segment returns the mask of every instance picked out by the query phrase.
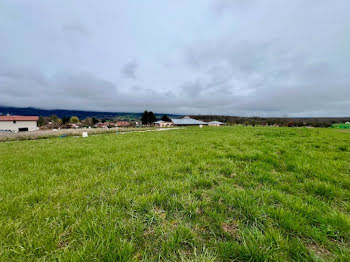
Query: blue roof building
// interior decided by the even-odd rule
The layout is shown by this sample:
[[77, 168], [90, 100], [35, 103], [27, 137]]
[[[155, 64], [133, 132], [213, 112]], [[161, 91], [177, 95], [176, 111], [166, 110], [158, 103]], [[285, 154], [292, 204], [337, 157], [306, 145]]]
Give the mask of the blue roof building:
[[207, 125], [207, 123], [205, 122], [194, 119], [187, 117], [180, 119], [171, 119], [171, 121], [175, 124], [173, 125], [182, 126], [186, 126], [203, 125]]

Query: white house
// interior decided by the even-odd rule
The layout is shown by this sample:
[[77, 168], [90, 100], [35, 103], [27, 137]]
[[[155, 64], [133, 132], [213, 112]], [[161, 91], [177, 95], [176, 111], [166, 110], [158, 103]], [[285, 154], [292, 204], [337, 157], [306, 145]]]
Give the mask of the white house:
[[207, 123], [209, 124], [207, 125], [212, 126], [221, 126], [226, 124], [218, 121], [212, 121]]
[[169, 127], [173, 126], [173, 123], [171, 122], [163, 121], [162, 120], [154, 122], [155, 126], [162, 127]]
[[38, 118], [37, 116], [0, 116], [0, 131], [20, 132], [25, 131], [33, 131], [38, 130], [37, 124]]

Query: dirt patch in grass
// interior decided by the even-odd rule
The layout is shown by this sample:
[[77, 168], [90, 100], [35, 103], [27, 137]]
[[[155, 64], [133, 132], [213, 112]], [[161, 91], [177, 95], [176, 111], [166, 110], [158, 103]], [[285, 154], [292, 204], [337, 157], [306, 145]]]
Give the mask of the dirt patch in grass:
[[64, 248], [69, 244], [64, 241], [59, 241], [57, 246], [60, 248]]
[[325, 258], [329, 258], [331, 255], [330, 251], [323, 246], [320, 245], [316, 243], [313, 243], [308, 246], [308, 247], [313, 253], [319, 257], [324, 259]]
[[238, 228], [238, 226], [236, 222], [231, 222], [229, 223], [224, 223], [221, 225], [222, 229], [224, 232], [229, 234], [233, 236], [237, 236]]

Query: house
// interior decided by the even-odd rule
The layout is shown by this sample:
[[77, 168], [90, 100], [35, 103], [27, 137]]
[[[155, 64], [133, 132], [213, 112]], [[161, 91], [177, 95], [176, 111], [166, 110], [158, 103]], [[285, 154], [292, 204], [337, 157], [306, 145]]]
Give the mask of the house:
[[115, 126], [120, 127], [129, 127], [131, 124], [127, 121], [119, 121], [117, 122], [116, 122]]
[[226, 124], [218, 121], [212, 121], [207, 123], [209, 127], [210, 126], [221, 126]]
[[0, 116], [0, 131], [18, 132], [29, 131], [34, 131], [38, 130], [37, 122], [39, 118], [37, 117], [39, 116]]
[[154, 122], [155, 126], [162, 127], [169, 127], [173, 126], [173, 122], [169, 122], [160, 120], [161, 121], [158, 121]]
[[103, 122], [105, 123], [100, 122], [95, 125], [99, 128], [107, 128], [114, 127], [115, 125], [115, 123], [111, 122]]
[[172, 123], [177, 126], [194, 126], [207, 125], [207, 123], [205, 122], [190, 118], [191, 117], [186, 116], [186, 117], [179, 119], [171, 119]]

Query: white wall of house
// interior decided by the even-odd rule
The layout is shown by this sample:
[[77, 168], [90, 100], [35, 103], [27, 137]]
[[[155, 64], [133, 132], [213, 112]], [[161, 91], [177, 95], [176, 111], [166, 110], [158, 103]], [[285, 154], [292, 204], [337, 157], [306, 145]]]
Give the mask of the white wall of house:
[[159, 126], [162, 127], [169, 127], [173, 126], [173, 123], [171, 122], [163, 122], [159, 123]]
[[33, 131], [38, 130], [37, 123], [37, 121], [0, 121], [0, 130], [10, 130], [14, 132], [20, 131], [19, 130], [19, 128], [28, 128], [28, 131]]

